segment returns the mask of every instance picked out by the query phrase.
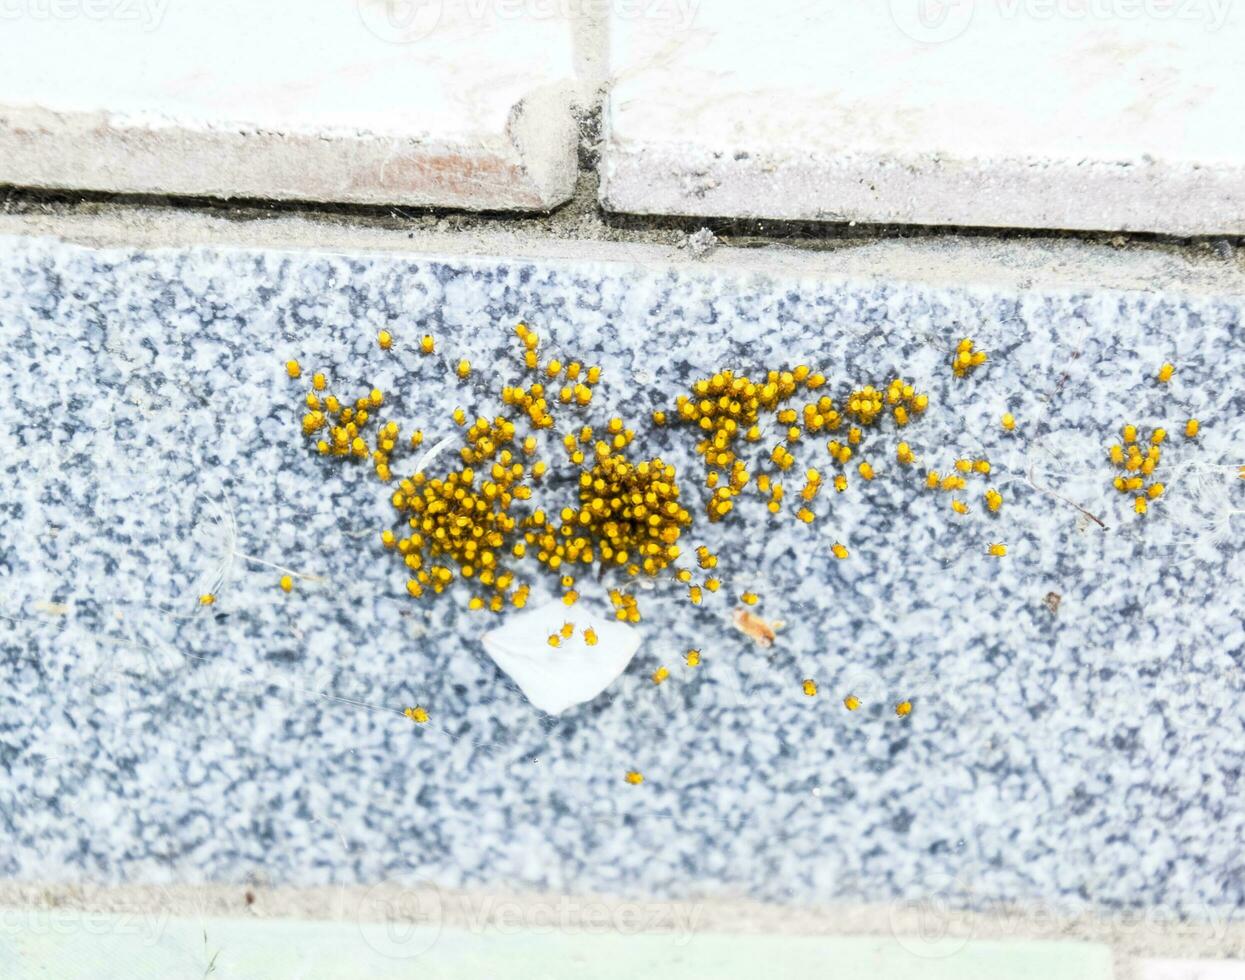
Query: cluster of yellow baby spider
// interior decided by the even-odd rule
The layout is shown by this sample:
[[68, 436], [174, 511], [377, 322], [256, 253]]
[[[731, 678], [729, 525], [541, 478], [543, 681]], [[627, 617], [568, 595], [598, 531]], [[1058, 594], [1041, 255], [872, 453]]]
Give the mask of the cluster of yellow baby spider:
[[[454, 465], [435, 476], [421, 471], [399, 480], [390, 497], [400, 525], [381, 532], [381, 546], [401, 558], [407, 570], [407, 591], [414, 597], [445, 591], [456, 578], [480, 587], [468, 602], [472, 610], [525, 606], [531, 589], [506, 567], [509, 560], [531, 557], [558, 576], [567, 608], [577, 604], [576, 567], [595, 563], [631, 576], [673, 574], [695, 605], [722, 588], [717, 556], [702, 546], [695, 551], [704, 579], [694, 583], [692, 570], [676, 567], [682, 536], [693, 520], [682, 500], [675, 467], [658, 458], [636, 461], [628, 453], [636, 433], [617, 417], [597, 432], [583, 424], [560, 436], [568, 461], [577, 468], [578, 502], [553, 511], [516, 512], [515, 502], [531, 500], [533, 484], [545, 477], [549, 465], [538, 456], [537, 432], [555, 427], [554, 411], [589, 406], [601, 369], [542, 355], [540, 337], [523, 322], [515, 326], [526, 370], [536, 375], [499, 391], [506, 415], [473, 418], [461, 407], [452, 414], [462, 438]], [[802, 486], [791, 494], [796, 519], [811, 524], [815, 502], [828, 482], [840, 493], [847, 490], [849, 462], [864, 482], [876, 478], [872, 462], [854, 458], [868, 429], [890, 418], [901, 428], [926, 411], [930, 399], [899, 377], [880, 389], [868, 384], [852, 389], [840, 405], [820, 392], [801, 408], [787, 406], [802, 388], [812, 392], [825, 387], [826, 377], [803, 365], [790, 370], [768, 370], [761, 381], [725, 369], [692, 384], [691, 393], [677, 398], [677, 421], [700, 429], [697, 451], [704, 461], [710, 521], [728, 516], [738, 495], [754, 480], [773, 514], [781, 511], [786, 494], [779, 477], [794, 466], [798, 445], [807, 434], [834, 433], [826, 447], [839, 473], [804, 468]], [[307, 394], [302, 429], [321, 454], [371, 460], [380, 479], [392, 483], [393, 456], [407, 443], [396, 422], [376, 418], [386, 399], [379, 389], [344, 404], [327, 391], [327, 379], [317, 372]], [[782, 437], [768, 455], [774, 471], [753, 473], [740, 454], [741, 443], [762, 441], [762, 413], [772, 413]], [[617, 620], [633, 623], [641, 618], [635, 595], [613, 587], [609, 593]], [[568, 622], [546, 637], [549, 647], [562, 647], [580, 631], [586, 647], [598, 645], [597, 632]], [[745, 610], [760, 600], [756, 592], [743, 591], [736, 615], [765, 625], [766, 646], [782, 623], [764, 621]], [[451, 373], [461, 381], [477, 378], [468, 359], [451, 362]], [[428, 710], [416, 705], [402, 712], [415, 724], [427, 724]], [[914, 465], [916, 456], [906, 441], [895, 452], [900, 465]], [[399, 341], [383, 329], [375, 337], [380, 350], [392, 351]], [[682, 658], [689, 669], [702, 665], [701, 650], [691, 648]], [[424, 356], [436, 352], [434, 337], [424, 334], [417, 347]], [[986, 491], [986, 507], [997, 513], [1003, 498], [993, 489]], [[966, 372], [987, 358], [969, 345]], [[650, 675], [655, 686], [672, 678], [664, 664]], [[818, 685], [811, 677], [801, 684], [805, 696], [817, 697]], [[835, 541], [830, 552], [839, 560], [848, 558], [847, 546]], [[848, 711], [858, 710], [861, 700], [850, 693], [842, 701]], [[285, 366], [290, 378], [301, 378], [302, 368], [293, 360]], [[409, 436], [409, 447], [418, 448], [425, 438], [418, 429]], [[634, 786], [645, 780], [637, 769], [624, 776]], [[984, 459], [964, 472], [989, 473]], [[911, 711], [910, 701], [894, 707], [901, 718]], [[665, 426], [667, 413], [658, 409], [651, 420]], [[287, 574], [279, 584], [288, 593], [294, 584]], [[526, 418], [531, 434], [517, 432]]]
[[[971, 476], [989, 476], [993, 470], [989, 460], [983, 458], [974, 460], [961, 457], [954, 462], [954, 472], [940, 474], [937, 470], [929, 469], [925, 475], [925, 484], [928, 489], [954, 493], [965, 490], [968, 485], [967, 478]], [[1005, 499], [996, 488], [988, 488], [983, 496], [986, 507], [993, 514], [998, 513]], [[961, 515], [969, 513], [970, 508], [964, 500], [953, 497], [950, 504], [952, 510]]]
[[[679, 555], [678, 541], [683, 527], [690, 523], [690, 514], [679, 504], [679, 492], [674, 468], [656, 459], [635, 464], [612, 450], [605, 442], [596, 443], [593, 467], [582, 470], [579, 480], [580, 507], [563, 507], [557, 525], [540, 508], [523, 522], [525, 540], [514, 547], [516, 558], [533, 551], [537, 560], [551, 570], [599, 561], [604, 565], [622, 568], [629, 574], [655, 576]], [[614, 603], [621, 619], [636, 621], [640, 617], [631, 596]]]
[[1164, 485], [1156, 480], [1150, 480], [1161, 461], [1162, 452], [1161, 447], [1167, 436], [1166, 429], [1159, 427], [1153, 429], [1147, 438], [1143, 438], [1134, 424], [1125, 424], [1121, 431], [1121, 442], [1113, 444], [1108, 448], [1108, 455], [1112, 464], [1120, 471], [1113, 480], [1114, 489], [1124, 494], [1131, 494], [1134, 498], [1133, 510], [1139, 515], [1147, 513], [1149, 501], [1157, 499], [1164, 493]]
[[[491, 590], [487, 598], [473, 597], [469, 608], [500, 611], [515, 575], [502, 567], [504, 549], [518, 522], [510, 513], [513, 501], [530, 497], [530, 488], [523, 484], [524, 467], [505, 449], [482, 476], [468, 465], [440, 477], [429, 478], [422, 471], [402, 480], [390, 501], [399, 515], [407, 518], [410, 534], [400, 538], [389, 530], [382, 531], [382, 544], [397, 551], [413, 575], [407, 582], [408, 593], [418, 598], [429, 588], [440, 594], [455, 576], [448, 564], [457, 565], [458, 575]], [[520, 608], [526, 601], [527, 588], [520, 586], [510, 598]]]
[[974, 341], [968, 338], [964, 338], [959, 341], [952, 359], [953, 374], [958, 378], [965, 378], [988, 360], [987, 352], [976, 349]]
[[[729, 371], [721, 371], [693, 383], [690, 396], [681, 394], [676, 400], [677, 416], [682, 423], [696, 425], [702, 436], [695, 449], [705, 460], [707, 486], [714, 491], [706, 508], [711, 521], [721, 520], [734, 506], [732, 499], [740, 493], [750, 479], [746, 464], [737, 456], [736, 447], [740, 437], [752, 443], [761, 440], [759, 417], [762, 410], [771, 411], [794, 394], [799, 383], [813, 389], [824, 384], [824, 377], [812, 374], [806, 366], [791, 372], [770, 371], [763, 383]], [[723, 473], [727, 474], [728, 483], [719, 485]], [[774, 451], [778, 458], [786, 451], [779, 447]]]
[[916, 392], [911, 384], [900, 378], [893, 378], [884, 392], [867, 385], [852, 392], [848, 398], [847, 415], [864, 426], [873, 425], [885, 408], [890, 408], [895, 422], [900, 426], [906, 425], [913, 415], [920, 415], [928, 408], [929, 400], [926, 394]]
[[680, 555], [678, 543], [683, 529], [691, 523], [691, 514], [680, 504], [680, 492], [675, 467], [665, 463], [660, 458], [634, 463], [604, 442], [597, 442], [594, 465], [581, 473], [579, 480], [580, 508], [564, 508], [559, 536], [563, 538], [584, 534], [595, 546], [601, 561], [626, 568], [629, 575], [645, 574], [654, 577]]
[[[529, 472], [516, 457], [516, 427], [508, 417], [478, 418], [470, 426], [462, 408], [453, 413], [454, 423], [467, 428], [459, 452], [463, 466], [435, 479], [418, 472], [401, 481], [390, 500], [407, 523], [411, 533], [381, 532], [382, 545], [398, 553], [408, 568], [407, 591], [413, 596], [442, 592], [457, 575], [486, 587], [486, 595], [471, 598], [469, 608], [501, 611], [515, 577], [502, 566], [503, 553], [519, 524], [510, 512], [513, 501], [531, 499], [531, 489], [524, 477], [539, 480], [548, 469], [545, 461], [535, 461]], [[325, 376], [315, 374], [301, 428], [322, 454], [373, 459], [378, 477], [391, 481], [390, 462], [401, 438], [396, 422], [379, 427], [374, 451], [367, 445], [365, 428], [385, 399], [379, 389], [345, 407], [326, 390]], [[628, 532], [606, 514], [583, 535], [567, 534], [567, 525], [557, 530], [567, 541], [541, 542], [543, 511], [524, 520], [526, 540], [515, 544], [510, 554], [521, 559], [530, 543], [549, 543], [539, 556], [550, 568], [556, 568], [569, 548], [572, 555], [601, 531], [598, 553], [605, 559], [627, 554]], [[544, 368], [547, 378], [566, 377], [568, 384], [559, 393], [559, 401], [586, 405], [591, 399], [591, 386], [600, 381], [600, 368], [550, 361]], [[501, 400], [522, 410], [535, 430], [553, 426], [543, 383], [535, 382], [527, 388], [506, 387]], [[648, 572], [669, 560], [667, 552], [637, 539], [634, 547], [640, 567]], [[515, 328], [525, 347], [525, 364], [538, 369], [538, 336], [522, 323]], [[509, 597], [517, 608], [525, 605], [531, 587], [519, 584]], [[659, 504], [661, 527], [653, 527], [652, 536], [670, 535], [664, 499]], [[394, 335], [384, 329], [376, 335], [379, 348], [392, 350]], [[418, 347], [425, 356], [436, 351], [433, 336], [425, 334]], [[463, 381], [471, 376], [471, 364], [463, 358], [453, 371]], [[521, 451], [529, 457], [538, 449], [533, 435], [522, 440]], [[301, 365], [292, 360], [285, 365], [290, 378], [302, 377]], [[422, 445], [423, 433], [417, 430], [409, 437], [412, 449]], [[563, 600], [572, 604], [578, 594], [569, 588]], [[597, 639], [590, 630], [584, 637], [591, 646]], [[591, 562], [594, 552], [589, 547], [582, 559]], [[674, 521], [687, 515], [680, 509]], [[646, 516], [641, 502], [640, 519]]]
[[[384, 404], [385, 396], [379, 389], [373, 389], [350, 404], [344, 404], [336, 395], [327, 392], [327, 378], [321, 371], [312, 376], [312, 386], [305, 396], [306, 413], [302, 417], [302, 433], [309, 438], [316, 437], [316, 448], [320, 454], [372, 460], [376, 475], [387, 483], [392, 477], [390, 468], [391, 456], [396, 450], [400, 437], [398, 424], [391, 421], [377, 427], [374, 447], [370, 448], [365, 436], [377, 410]], [[422, 440], [422, 433], [412, 433], [411, 445], [416, 448]], [[327, 438], [320, 436], [326, 430]]]
[[[592, 388], [600, 382], [601, 368], [593, 366], [585, 368], [580, 362], [574, 361], [563, 364], [558, 358], [552, 358], [544, 365], [543, 374], [554, 385], [561, 379], [564, 383], [559, 386], [558, 399], [562, 404], [574, 404], [586, 407], [592, 400]], [[527, 370], [541, 371], [538, 348], [540, 343], [539, 335], [523, 321], [515, 325], [515, 332], [524, 346], [524, 363]], [[543, 395], [543, 385], [539, 385], [540, 389]]]
[[[418, 472], [400, 481], [390, 500], [408, 528], [382, 531], [382, 544], [402, 557], [409, 574], [407, 588], [412, 596], [441, 592], [457, 577], [481, 585], [485, 592], [470, 599], [469, 608], [500, 611], [508, 601], [522, 608], [531, 589], [505, 568], [505, 559], [533, 556], [550, 571], [562, 571], [563, 601], [570, 607], [578, 598], [571, 567], [599, 562], [602, 567], [653, 577], [672, 567], [681, 552], [680, 539], [692, 518], [682, 503], [675, 468], [658, 458], [635, 463], [627, 454], [636, 432], [614, 417], [599, 437], [588, 424], [562, 436], [569, 462], [578, 468], [578, 504], [549, 514], [539, 508], [526, 516], [511, 514], [513, 502], [531, 499], [531, 483], [543, 479], [549, 466], [537, 458], [536, 435], [518, 436], [514, 422], [504, 415], [472, 421], [461, 407], [452, 416], [464, 430], [459, 467], [434, 478]], [[866, 430], [889, 414], [900, 428], [927, 410], [929, 398], [898, 376], [879, 389], [868, 383], [849, 392], [840, 411], [832, 398], [820, 394], [800, 411], [785, 406], [802, 387], [813, 392], [827, 384], [824, 376], [803, 365], [790, 370], [768, 370], [761, 381], [725, 369], [693, 383], [691, 393], [677, 398], [677, 420], [697, 427], [703, 436], [695, 448], [705, 461], [709, 518], [718, 521], [731, 512], [735, 498], [754, 477], [738, 454], [739, 443], [761, 440], [761, 412], [772, 412], [785, 437], [768, 456], [778, 471], [790, 470], [796, 460], [792, 448], [808, 433], [842, 433], [826, 445], [838, 467], [847, 467]], [[315, 375], [302, 426], [322, 454], [371, 458], [381, 480], [391, 481], [391, 456], [403, 442], [396, 422], [387, 422], [377, 428], [374, 449], [367, 444], [366, 428], [385, 401], [379, 389], [345, 406], [325, 390], [324, 375]], [[501, 389], [501, 402], [526, 417], [533, 431], [554, 427], [553, 406], [588, 406], [601, 369], [550, 357], [542, 363], [539, 335], [523, 322], [514, 329], [522, 345], [524, 366], [539, 378]], [[814, 522], [813, 504], [828, 481], [839, 493], [847, 489], [848, 475], [808, 468], [793, 511], [798, 521]], [[694, 605], [722, 586], [715, 576], [693, 583], [691, 570], [674, 571]], [[756, 473], [754, 481], [774, 514], [783, 509], [784, 485], [768, 473]], [[635, 596], [612, 589], [615, 616], [628, 623], [640, 620]], [[986, 358], [967, 341], [956, 354], [971, 369]], [[927, 476], [945, 491], [964, 488], [963, 475]], [[989, 473], [987, 461], [958, 461], [961, 472]], [[856, 460], [856, 472], [864, 482], [876, 478], [872, 462]], [[901, 466], [916, 462], [910, 445], [902, 442], [895, 453]], [[696, 552], [701, 569], [711, 570], [718, 559], [702, 547]], [[984, 497], [989, 511], [998, 512], [1003, 497], [991, 488]], [[394, 334], [381, 330], [376, 341], [387, 352], [395, 346]], [[471, 364], [463, 358], [453, 370], [460, 380], [472, 377]], [[418, 346], [423, 355], [435, 352], [433, 337], [425, 335]], [[848, 558], [847, 546], [836, 541], [830, 550], [837, 559]], [[301, 369], [293, 360], [286, 365], [290, 377], [300, 377]], [[412, 449], [423, 443], [422, 431], [410, 434]], [[666, 424], [666, 412], [655, 411], [653, 424]], [[746, 606], [758, 601], [754, 592], [740, 597]], [[564, 631], [549, 637], [551, 645], [570, 636]], [[594, 632], [584, 631], [589, 646], [597, 640]]]
[[[847, 419], [859, 423], [846, 427], [845, 440], [833, 439], [826, 445], [833, 461], [845, 467], [862, 438], [862, 426], [872, 426], [888, 408], [900, 427], [927, 409], [930, 399], [901, 378], [894, 378], [883, 391], [868, 384], [849, 393], [841, 413], [832, 398], [824, 395], [805, 405], [802, 412], [780, 406], [794, 396], [800, 385], [814, 391], [826, 385], [825, 377], [803, 364], [789, 371], [768, 371], [764, 383], [724, 370], [693, 383], [691, 395], [678, 396], [676, 409], [680, 421], [698, 426], [704, 436], [695, 448], [705, 458], [707, 487], [713, 492], [706, 509], [711, 520], [720, 520], [734, 508], [733, 500], [750, 481], [749, 467], [738, 455], [738, 439], [756, 443], [762, 438], [760, 412], [773, 411], [783, 439], [771, 448], [768, 460], [779, 472], [789, 471], [796, 461], [792, 448], [807, 434], [841, 431]], [[809, 505], [823, 484], [818, 470], [809, 468], [794, 515], [805, 524], [816, 519]], [[768, 473], [756, 473], [755, 480], [758, 491], [769, 498], [767, 506], [771, 513], [780, 513], [785, 491], [783, 484]], [[861, 460], [856, 469], [863, 480], [872, 480], [876, 474], [871, 463]], [[833, 480], [836, 491], [843, 492], [848, 486], [846, 474], [838, 473]], [[665, 424], [666, 412], [654, 412], [654, 423]]]
[[[846, 467], [853, 458], [855, 447], [859, 447], [864, 437], [862, 428], [875, 426], [888, 408], [897, 426], [902, 427], [927, 410], [929, 403], [928, 395], [916, 392], [913, 385], [900, 378], [893, 378], [882, 391], [869, 384], [850, 393], [847, 402], [846, 415], [859, 424], [848, 427], [845, 440], [833, 439], [827, 443], [827, 451], [833, 461], [841, 467]], [[900, 442], [896, 450], [896, 457], [901, 465], [910, 465], [916, 458], [907, 442]], [[874, 466], [868, 460], [860, 460], [856, 468], [858, 475], [866, 482], [874, 480], [876, 473]], [[834, 485], [837, 492], [844, 492], [848, 486], [848, 477], [841, 472], [834, 477]], [[811, 523], [812, 513], [796, 513], [803, 520]]]
[[374, 411], [383, 405], [384, 399], [383, 393], [377, 389], [345, 406], [334, 394], [322, 394], [326, 385], [323, 374], [318, 373], [313, 376], [313, 390], [307, 393], [305, 400], [307, 410], [302, 419], [303, 436], [311, 437], [327, 429], [328, 438], [317, 438], [317, 448], [320, 454], [368, 458], [371, 453], [363, 436]]
[[555, 648], [559, 647], [564, 639], [569, 639], [574, 636], [575, 628], [575, 624], [566, 621], [561, 628], [560, 631], [549, 635], [547, 639], [548, 645]]
[[609, 597], [615, 612], [615, 618], [621, 621], [633, 623], [639, 622], [641, 618], [636, 598], [633, 594], [624, 592], [616, 588], [612, 588], [609, 592]]

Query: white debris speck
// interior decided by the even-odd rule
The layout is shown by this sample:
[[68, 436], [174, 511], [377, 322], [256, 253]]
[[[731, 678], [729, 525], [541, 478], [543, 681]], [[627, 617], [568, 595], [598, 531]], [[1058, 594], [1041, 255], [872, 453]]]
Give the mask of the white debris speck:
[[713, 232], [707, 228], [703, 227], [687, 237], [680, 246], [688, 249], [694, 258], [699, 259], [704, 257], [716, 248], [718, 241]]

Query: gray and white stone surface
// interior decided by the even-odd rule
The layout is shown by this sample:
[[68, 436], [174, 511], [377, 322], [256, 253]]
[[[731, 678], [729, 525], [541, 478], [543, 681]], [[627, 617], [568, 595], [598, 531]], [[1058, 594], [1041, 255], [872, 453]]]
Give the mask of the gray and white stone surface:
[[[801, 905], [946, 893], [968, 905], [1039, 903], [1222, 916], [1245, 908], [1242, 806], [1245, 572], [1239, 548], [1245, 483], [1235, 477], [1245, 433], [1241, 295], [769, 275], [615, 262], [243, 248], [96, 248], [12, 235], [0, 241], [0, 875], [48, 881], [366, 883], [409, 874], [434, 884], [686, 898], [739, 895]], [[417, 604], [376, 534], [391, 517], [386, 492], [369, 472], [309, 452], [297, 425], [304, 388], [282, 370], [292, 356], [349, 392], [376, 384], [391, 394], [385, 416], [442, 436], [454, 407], [492, 415], [498, 387], [521, 376], [511, 325], [522, 317], [560, 354], [604, 367], [591, 421], [617, 413], [636, 424], [636, 448], [675, 461], [699, 516], [703, 483], [691, 432], [647, 422], [693, 380], [724, 366], [746, 371], [805, 362], [826, 372], [831, 394], [900, 373], [931, 395], [931, 410], [902, 434], [923, 462], [944, 471], [957, 456], [989, 457], [994, 473], [973, 483], [966, 518], [894, 460], [895, 431], [869, 435], [861, 451], [879, 475], [817, 499], [814, 525], [769, 516], [759, 496], [744, 494], [730, 520], [688, 533], [720, 554], [724, 592], [693, 609], [672, 585], [641, 592], [643, 646], [607, 693], [554, 719], [534, 710], [479, 646], [494, 617], [468, 611], [463, 590]], [[1160, 472], [1169, 492], [1140, 520], [1113, 488], [1105, 449], [1126, 420], [1172, 432]], [[758, 613], [787, 623], [766, 651], [730, 626], [736, 593], [759, 592]], [[954, 380], [947, 356], [962, 335], [991, 353], [977, 375]], [[806, 439], [796, 464], [830, 470], [822, 439]], [[276, 569], [252, 558], [313, 576], [281, 593]], [[1007, 498], [997, 518], [979, 506], [986, 485]], [[420, 357], [415, 338], [435, 334], [438, 356]], [[468, 385], [451, 375], [458, 357], [476, 366]], [[401, 716], [414, 703], [431, 711], [427, 727]], [[1189, 416], [1203, 420], [1196, 443], [1178, 434]], [[1167, 388], [1153, 380], [1164, 360], [1179, 368]], [[224, 570], [215, 607], [196, 602]], [[390, 354], [374, 343], [381, 327], [398, 338]], [[554, 591], [533, 569], [534, 601]], [[690, 646], [704, 655], [696, 671], [681, 664]], [[663, 663], [673, 676], [656, 688], [649, 675]], [[836, 539], [852, 549], [846, 562], [829, 555]], [[1012, 436], [997, 424], [1004, 410], [1018, 419]], [[1010, 547], [1003, 560], [984, 554], [994, 540]], [[865, 702], [852, 714], [839, 701], [850, 692]]]

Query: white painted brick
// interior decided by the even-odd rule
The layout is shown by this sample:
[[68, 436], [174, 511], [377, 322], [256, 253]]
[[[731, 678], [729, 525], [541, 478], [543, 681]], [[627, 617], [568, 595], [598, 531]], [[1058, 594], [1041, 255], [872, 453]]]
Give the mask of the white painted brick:
[[1245, 980], [1245, 961], [1174, 959], [1142, 960], [1137, 967], [1137, 980]]
[[[687, 3], [664, 6], [686, 16], [640, 16], [618, 9], [611, 23], [611, 71], [616, 82], [607, 107], [601, 195], [607, 208], [625, 212], [870, 222], [1151, 231], [1178, 234], [1245, 233], [1245, 10], [1227, 0], [909, 0], [774, 4], [726, 0]], [[918, 11], [934, 16], [923, 27]]]
[[0, 183], [132, 193], [180, 194], [501, 209], [546, 209], [569, 199], [575, 182], [577, 131], [570, 109], [574, 91], [571, 25], [564, 9], [451, 0], [386, 8], [386, 0], [312, 0], [292, 6], [272, 0], [215, 0], [211, 3], [129, 0], [13, 0], [0, 9]]

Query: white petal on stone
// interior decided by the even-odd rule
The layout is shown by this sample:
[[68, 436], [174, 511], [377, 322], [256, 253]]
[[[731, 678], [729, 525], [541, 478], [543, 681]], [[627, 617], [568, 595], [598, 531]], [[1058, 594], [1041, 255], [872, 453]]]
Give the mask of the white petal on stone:
[[[485, 634], [481, 640], [487, 653], [516, 683], [532, 705], [549, 714], [556, 715], [575, 705], [591, 700], [607, 688], [626, 668], [640, 645], [640, 633], [625, 624], [593, 613], [583, 600], [569, 607], [558, 599], [545, 605], [511, 614], [502, 626]], [[548, 636], [559, 631], [567, 621], [575, 625], [575, 633], [555, 647], [549, 645]], [[597, 633], [598, 643], [589, 647], [582, 634], [589, 626]]]

